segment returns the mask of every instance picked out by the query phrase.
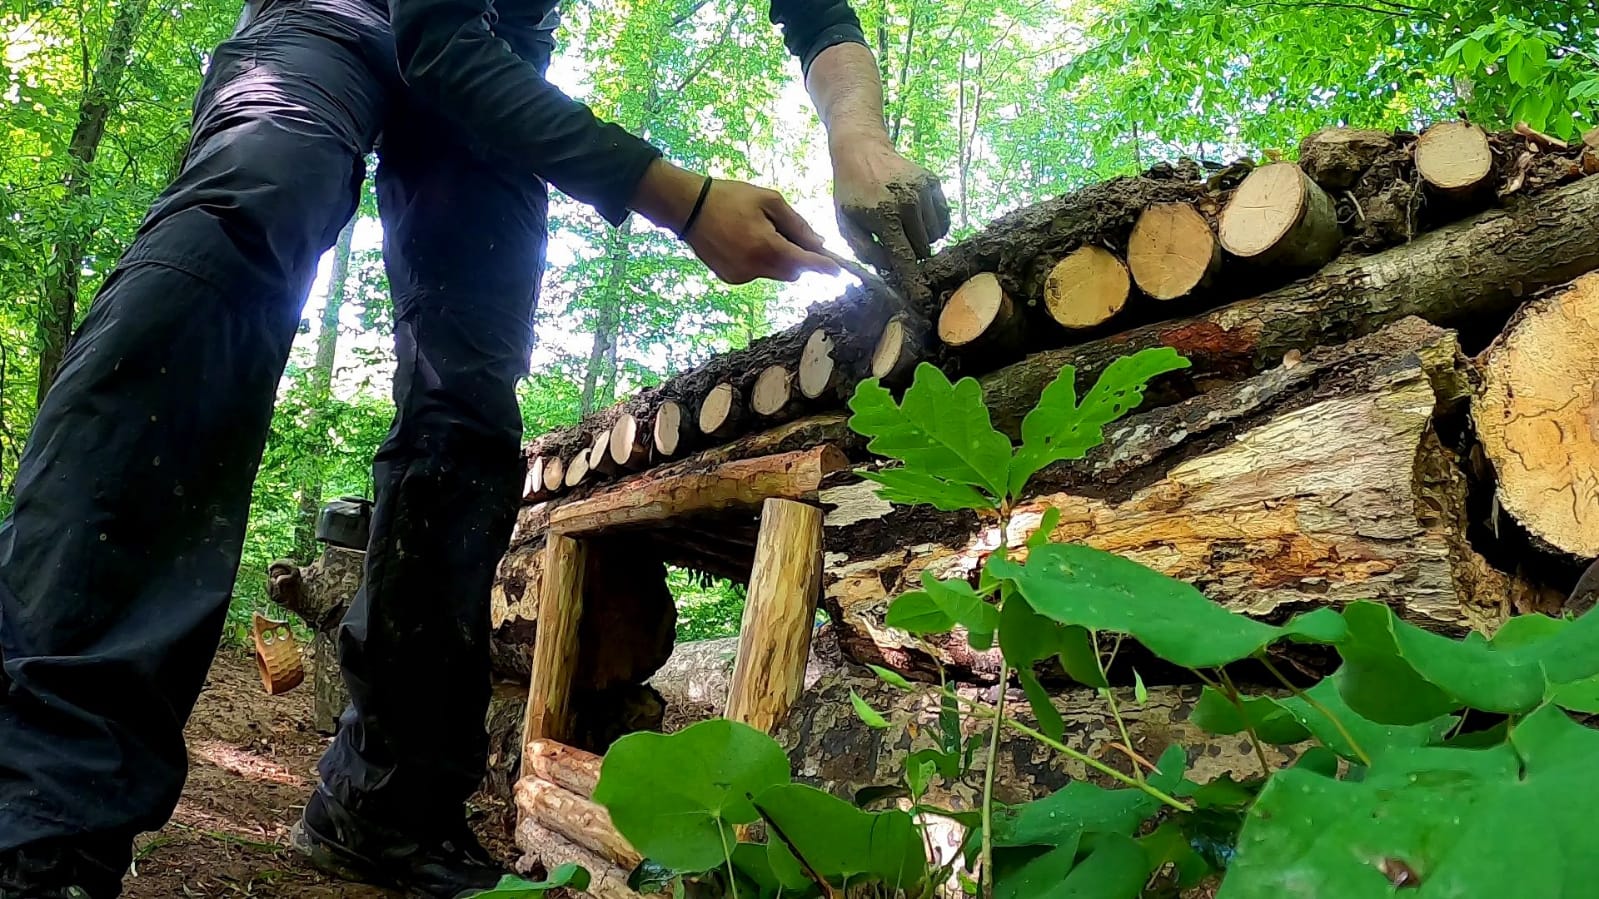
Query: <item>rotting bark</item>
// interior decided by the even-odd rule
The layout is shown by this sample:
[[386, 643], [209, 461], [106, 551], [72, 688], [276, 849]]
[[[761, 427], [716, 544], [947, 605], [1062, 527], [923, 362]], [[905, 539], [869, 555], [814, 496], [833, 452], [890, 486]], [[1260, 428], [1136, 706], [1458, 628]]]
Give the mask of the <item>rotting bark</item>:
[[[1227, 608], [1273, 621], [1312, 607], [1362, 600], [1386, 601], [1407, 621], [1452, 635], [1474, 626], [1491, 627], [1511, 611], [1510, 596], [1543, 609], [1539, 596], [1483, 563], [1465, 540], [1465, 476], [1431, 431], [1436, 415], [1452, 414], [1469, 392], [1465, 363], [1451, 334], [1412, 318], [1349, 345], [1312, 352], [1304, 360], [1171, 406], [1131, 417], [1109, 430], [1104, 445], [1080, 462], [1056, 464], [1040, 473], [1014, 514], [1010, 544], [1019, 546], [1051, 505], [1063, 513], [1054, 539], [1097, 546], [1192, 583]], [[992, 677], [999, 660], [972, 654], [959, 636], [927, 642], [937, 654], [928, 659], [915, 641], [883, 625], [887, 605], [928, 570], [939, 576], [973, 576], [999, 541], [993, 524], [966, 514], [890, 506], [876, 499], [873, 484], [846, 482], [823, 492], [823, 504], [832, 507], [825, 530], [826, 606], [851, 658], [926, 677], [937, 661], [965, 676]]]

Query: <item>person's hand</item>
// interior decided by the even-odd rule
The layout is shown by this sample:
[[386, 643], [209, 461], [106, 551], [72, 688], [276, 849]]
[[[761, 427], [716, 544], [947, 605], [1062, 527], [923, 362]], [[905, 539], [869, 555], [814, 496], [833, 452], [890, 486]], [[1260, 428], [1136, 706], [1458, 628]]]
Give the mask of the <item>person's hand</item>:
[[911, 262], [931, 256], [931, 245], [948, 234], [950, 223], [949, 207], [937, 176], [903, 157], [882, 137], [839, 134], [830, 139], [834, 172], [835, 203], [842, 235], [861, 259], [881, 269], [898, 271]]
[[[808, 271], [837, 275], [839, 266], [820, 252], [824, 243], [811, 227], [777, 192], [742, 182], [714, 180], [692, 224], [680, 235], [714, 274], [727, 283], [736, 285], [762, 278], [792, 282]], [[677, 231], [688, 219], [704, 185], [704, 178], [657, 159], [648, 170], [637, 191], [633, 208], [663, 227]]]

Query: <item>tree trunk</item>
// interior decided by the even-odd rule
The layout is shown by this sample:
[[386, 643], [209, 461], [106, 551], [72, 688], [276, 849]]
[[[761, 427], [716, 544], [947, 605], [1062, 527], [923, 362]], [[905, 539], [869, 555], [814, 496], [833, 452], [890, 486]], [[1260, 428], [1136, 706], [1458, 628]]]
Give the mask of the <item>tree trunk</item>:
[[[326, 297], [321, 316], [314, 361], [309, 374], [309, 392], [312, 406], [307, 427], [317, 445], [326, 448], [326, 431], [331, 425], [327, 409], [337, 353], [340, 317], [346, 296], [355, 226], [359, 217], [352, 217], [341, 231], [335, 245]], [[294, 535], [294, 557], [308, 563], [316, 556], [315, 531], [325, 481], [322, 454], [318, 452], [318, 458], [311, 459], [297, 490], [298, 512]]]
[[[627, 288], [630, 257], [630, 241], [633, 218], [629, 218], [611, 232], [604, 287], [599, 296], [599, 307], [596, 311], [595, 331], [591, 351], [585, 371], [579, 413], [587, 416], [602, 401], [608, 404], [614, 390], [616, 373], [614, 362], [622, 309]], [[600, 384], [608, 378], [609, 384], [604, 391], [599, 390]]]
[[1523, 307], [1507, 330], [1484, 352], [1482, 385], [1472, 411], [1475, 430], [1496, 476], [1496, 499], [1499, 509], [1519, 523], [1536, 542], [1562, 556], [1586, 560], [1599, 557], [1599, 274], [1590, 274]]
[[[1080, 463], [1059, 463], [1041, 472], [1014, 514], [1011, 544], [1020, 545], [1049, 506], [1063, 513], [1054, 539], [1093, 545], [1192, 583], [1224, 607], [1274, 621], [1306, 608], [1365, 600], [1387, 601], [1405, 619], [1435, 631], [1458, 634], [1473, 626], [1495, 624], [1511, 611], [1546, 610], [1558, 602], [1490, 568], [1466, 542], [1465, 475], [1433, 430], [1436, 417], [1455, 415], [1470, 386], [1453, 334], [1411, 318], [1349, 345], [1316, 351], [1303, 360], [1160, 410], [1136, 415], [1110, 429], [1105, 444]], [[913, 640], [882, 625], [887, 604], [917, 583], [921, 574], [973, 576], [997, 543], [992, 524], [969, 513], [940, 513], [925, 507], [892, 507], [876, 498], [873, 484], [861, 482], [824, 490], [827, 565], [825, 603], [852, 658], [924, 675], [934, 670]], [[938, 661], [969, 675], [992, 677], [999, 659], [972, 653], [961, 638], [933, 640]]]
[[86, 73], [88, 83], [80, 100], [75, 126], [69, 142], [67, 170], [62, 178], [62, 206], [70, 213], [51, 252], [50, 277], [44, 287], [43, 307], [35, 331], [39, 354], [36, 402], [42, 403], [61, 363], [75, 323], [82, 268], [91, 227], [70, 217], [91, 193], [94, 161], [118, 98], [119, 90], [150, 0], [124, 0], [118, 6], [104, 47], [92, 73]]

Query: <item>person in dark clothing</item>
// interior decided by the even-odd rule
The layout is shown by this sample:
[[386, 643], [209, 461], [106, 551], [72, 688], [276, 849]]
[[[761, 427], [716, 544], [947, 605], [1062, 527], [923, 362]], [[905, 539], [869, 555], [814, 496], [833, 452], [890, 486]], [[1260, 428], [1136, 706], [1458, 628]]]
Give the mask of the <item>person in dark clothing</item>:
[[[776, 193], [738, 182], [712, 181], [667, 163], [656, 149], [561, 94], [542, 77], [553, 49], [554, 0], [299, 0], [265, 0], [216, 51], [195, 104], [192, 142], [180, 176], [160, 197], [93, 304], [46, 399], [17, 473], [13, 514], [0, 528], [0, 899], [118, 896], [135, 834], [161, 827], [175, 807], [187, 770], [182, 734], [217, 644], [238, 565], [251, 492], [281, 375], [318, 260], [355, 210], [367, 151], [378, 148], [377, 189], [396, 315], [395, 421], [374, 465], [377, 494], [364, 585], [340, 633], [341, 661], [352, 699], [293, 842], [325, 869], [439, 896], [463, 896], [496, 883], [504, 870], [470, 836], [462, 806], [485, 772], [490, 581], [513, 524], [523, 468], [514, 383], [527, 372], [546, 234], [546, 181], [619, 223], [633, 210], [677, 232], [716, 275], [732, 283], [833, 269], [813, 231]], [[846, 0], [773, 0], [771, 8], [828, 130], [841, 222], [859, 252], [878, 262], [925, 254], [949, 221], [936, 179], [894, 152], [883, 125], [881, 82]]]

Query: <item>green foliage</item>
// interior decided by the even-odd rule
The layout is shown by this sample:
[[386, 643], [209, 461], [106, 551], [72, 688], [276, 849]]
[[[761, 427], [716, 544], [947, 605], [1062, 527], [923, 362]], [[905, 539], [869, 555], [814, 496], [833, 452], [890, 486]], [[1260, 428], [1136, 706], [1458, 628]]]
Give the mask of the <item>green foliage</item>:
[[586, 890], [590, 882], [590, 876], [586, 870], [575, 864], [564, 864], [553, 870], [545, 880], [534, 882], [512, 875], [506, 875], [495, 888], [473, 894], [473, 899], [536, 899], [547, 895], [550, 891], [565, 888], [577, 891]]
[[744, 585], [679, 568], [669, 568], [667, 583], [678, 609], [677, 630], [677, 642], [692, 642], [737, 636], [740, 630], [747, 592]]

